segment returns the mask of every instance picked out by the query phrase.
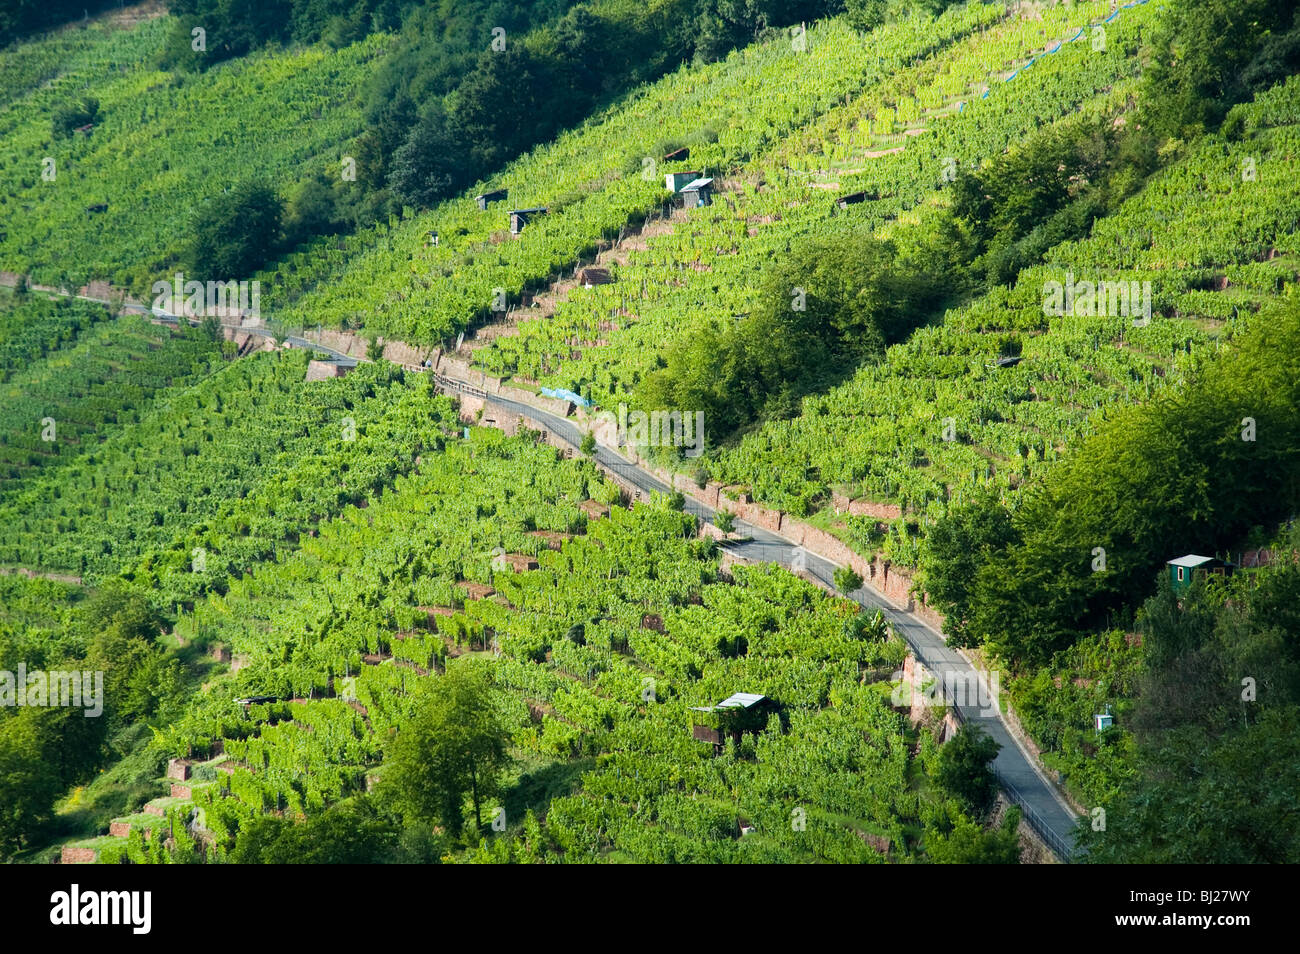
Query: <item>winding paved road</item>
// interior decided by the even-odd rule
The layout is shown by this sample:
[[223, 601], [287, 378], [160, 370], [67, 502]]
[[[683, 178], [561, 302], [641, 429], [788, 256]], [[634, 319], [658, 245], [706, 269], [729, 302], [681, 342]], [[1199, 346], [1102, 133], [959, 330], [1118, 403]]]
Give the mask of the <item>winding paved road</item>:
[[[977, 722], [1001, 747], [993, 767], [1007, 795], [1022, 808], [1026, 820], [1060, 859], [1069, 860], [1073, 854], [1073, 836], [1078, 818], [1039, 771], [1030, 755], [1021, 748], [994, 705], [986, 704], [990, 687], [983, 681], [981, 696], [972, 691], [957, 696], [956, 710], [963, 721]], [[897, 607], [865, 585], [851, 596], [862, 606], [879, 610], [911, 647], [916, 657], [941, 684], [974, 687], [981, 677], [966, 658], [946, 644], [941, 635], [915, 615]], [[435, 372], [435, 379], [441, 390], [477, 396], [498, 407], [532, 421], [577, 449], [585, 434], [573, 422], [526, 404], [491, 394], [456, 379]], [[785, 537], [736, 519], [735, 530], [743, 539], [725, 542], [720, 545], [747, 560], [791, 565], [799, 548]], [[668, 485], [607, 447], [596, 445], [595, 460], [645, 493], [672, 493]], [[802, 549], [802, 559], [807, 573], [832, 588], [835, 563]], [[686, 496], [685, 511], [713, 523], [715, 509]]]
[[[1025, 819], [1062, 861], [1078, 855], [1073, 846], [1078, 817], [1040, 772], [1035, 763], [1007, 727], [996, 707], [988, 704], [990, 688], [965, 657], [947, 645], [939, 633], [915, 615], [897, 607], [866, 585], [851, 595], [862, 606], [878, 610], [911, 647], [916, 657], [941, 685], [984, 689], [977, 697], [971, 690], [956, 697], [954, 707], [962, 721], [975, 721], [1001, 746], [993, 767], [1006, 794], [1023, 809]], [[720, 545], [748, 561], [771, 562], [791, 566], [799, 549], [806, 573], [833, 589], [834, 563], [795, 545], [780, 535], [736, 519], [735, 528], [741, 538]], [[486, 391], [434, 371], [436, 383], [444, 391], [473, 395], [535, 423], [577, 449], [585, 435], [573, 422], [537, 408]], [[645, 493], [672, 493], [672, 489], [656, 477], [599, 443], [594, 454], [598, 462]], [[357, 359], [301, 337], [289, 336], [284, 339], [293, 346], [327, 353], [334, 362], [347, 366], [357, 365]], [[714, 522], [715, 510], [687, 496], [684, 510], [707, 522]], [[127, 304], [121, 309], [179, 321], [170, 315], [158, 315], [142, 305]], [[224, 326], [267, 338], [272, 332], [222, 322]], [[76, 295], [87, 300], [109, 302]]]

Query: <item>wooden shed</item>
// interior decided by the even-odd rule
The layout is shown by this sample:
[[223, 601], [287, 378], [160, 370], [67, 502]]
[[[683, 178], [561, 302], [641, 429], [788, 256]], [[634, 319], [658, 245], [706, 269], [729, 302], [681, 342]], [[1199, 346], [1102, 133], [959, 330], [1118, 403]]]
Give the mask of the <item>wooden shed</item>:
[[509, 214], [510, 230], [512, 235], [518, 235], [523, 229], [534, 217], [547, 214], [548, 207], [539, 207], [535, 208], [510, 210]]
[[588, 287], [605, 284], [612, 283], [613, 279], [608, 269], [601, 267], [588, 267], [580, 270], [578, 275], [579, 283]]
[[710, 205], [711, 201], [714, 180], [710, 178], [697, 178], [679, 190], [683, 200], [683, 208], [692, 208]]
[[687, 161], [690, 155], [690, 151], [688, 147], [681, 147], [663, 156], [663, 161], [668, 162], [683, 161]]
[[776, 708], [775, 702], [767, 697], [759, 694], [736, 692], [714, 707], [692, 707], [692, 736], [695, 740], [710, 742], [719, 750], [728, 736], [739, 743], [744, 732], [758, 733], [764, 729]]
[[1176, 592], [1182, 592], [1190, 588], [1195, 580], [1214, 575], [1223, 578], [1230, 576], [1235, 568], [1231, 563], [1217, 558], [1191, 554], [1167, 561], [1171, 584]]
[[475, 197], [476, 204], [480, 210], [485, 210], [490, 203], [498, 201], [505, 201], [508, 196], [508, 190], [504, 189], [490, 191], [480, 194]]
[[702, 174], [698, 171], [684, 171], [682, 172], [674, 172], [665, 174], [665, 188], [676, 195], [684, 187], [700, 178]]
[[862, 203], [869, 198], [875, 198], [864, 191], [860, 191], [839, 196], [836, 201], [836, 206], [840, 209], [844, 209], [851, 205]]

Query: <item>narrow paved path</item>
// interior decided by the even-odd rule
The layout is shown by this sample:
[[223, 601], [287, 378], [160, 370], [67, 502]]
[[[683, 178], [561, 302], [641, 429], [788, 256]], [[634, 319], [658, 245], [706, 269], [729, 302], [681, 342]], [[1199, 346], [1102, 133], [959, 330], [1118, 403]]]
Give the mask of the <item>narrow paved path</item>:
[[[1026, 820], [1058, 857], [1068, 861], [1072, 854], [1076, 815], [1042, 776], [1030, 755], [1022, 749], [994, 707], [983, 704], [988, 694], [978, 698], [971, 692], [955, 706], [962, 720], [978, 723], [1001, 747], [993, 767], [1006, 794], [1022, 808]], [[946, 644], [941, 635], [915, 615], [897, 607], [866, 585], [851, 595], [862, 606], [878, 610], [911, 647], [917, 659], [943, 684], [973, 686], [980, 677], [967, 659]], [[491, 394], [443, 374], [434, 374], [439, 387], [445, 391], [473, 395], [535, 423], [577, 449], [585, 434], [573, 422], [526, 404]], [[780, 535], [736, 519], [735, 532], [743, 538], [720, 545], [746, 560], [791, 565], [797, 546]], [[661, 480], [599, 443], [594, 454], [596, 460], [645, 494], [672, 494], [672, 489]], [[832, 588], [835, 564], [804, 549], [801, 555], [807, 573]], [[686, 495], [685, 511], [713, 523], [715, 510]]]

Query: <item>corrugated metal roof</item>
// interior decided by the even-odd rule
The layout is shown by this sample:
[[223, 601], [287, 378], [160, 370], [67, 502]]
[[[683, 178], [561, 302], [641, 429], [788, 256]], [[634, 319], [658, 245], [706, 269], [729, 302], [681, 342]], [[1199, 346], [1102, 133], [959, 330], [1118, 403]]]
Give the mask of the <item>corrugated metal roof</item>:
[[1215, 558], [1190, 554], [1175, 559], [1169, 560], [1168, 565], [1188, 567], [1195, 567], [1207, 562], [1211, 561]]
[[748, 708], [761, 701], [766, 697], [762, 695], [747, 693], [735, 693], [719, 704], [716, 708]]
[[711, 178], [698, 178], [686, 184], [680, 191], [691, 191], [711, 185], [714, 180]]

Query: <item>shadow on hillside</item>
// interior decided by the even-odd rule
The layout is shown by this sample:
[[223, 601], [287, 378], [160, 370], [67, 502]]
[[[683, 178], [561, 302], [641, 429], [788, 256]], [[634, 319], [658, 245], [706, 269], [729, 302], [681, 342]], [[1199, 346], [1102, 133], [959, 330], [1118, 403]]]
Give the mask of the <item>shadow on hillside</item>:
[[578, 787], [581, 775], [596, 768], [595, 758], [583, 758], [572, 762], [552, 764], [536, 771], [524, 774], [505, 794], [504, 801], [507, 817], [511, 819], [520, 819], [530, 808], [538, 815], [543, 813], [552, 799], [572, 794]]

